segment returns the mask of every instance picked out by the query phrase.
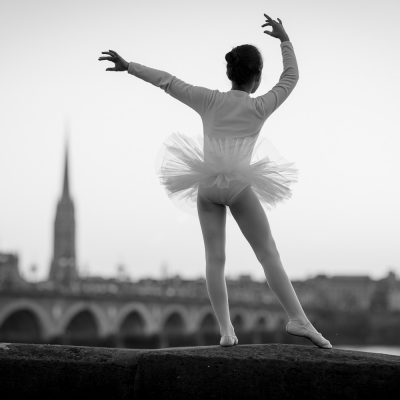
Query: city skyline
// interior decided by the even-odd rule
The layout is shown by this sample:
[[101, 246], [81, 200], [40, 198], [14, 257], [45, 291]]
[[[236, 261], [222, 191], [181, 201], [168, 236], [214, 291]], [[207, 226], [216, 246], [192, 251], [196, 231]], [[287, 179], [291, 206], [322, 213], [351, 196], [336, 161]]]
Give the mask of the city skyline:
[[[2, 64], [0, 78], [0, 103], [3, 113], [0, 123], [0, 179], [3, 188], [0, 203], [0, 251], [19, 253], [22, 274], [29, 275], [30, 264], [37, 264], [37, 279], [44, 279], [49, 272], [54, 208], [60, 193], [61, 161], [65, 136], [69, 129], [71, 192], [76, 206], [78, 266], [82, 274], [113, 276], [119, 264], [123, 264], [133, 279], [150, 276], [160, 277], [162, 266], [168, 264], [168, 274], [191, 278], [205, 275], [204, 245], [198, 220], [175, 207], [158, 181], [154, 169], [158, 152], [164, 139], [175, 130], [195, 135], [201, 132], [201, 121], [194, 112], [159, 89], [126, 73], [105, 72], [107, 65], [97, 62], [102, 50], [114, 49], [126, 59], [167, 71], [189, 83], [226, 91], [231, 87], [225, 73], [224, 54], [238, 44], [251, 43], [260, 48], [264, 58], [263, 78], [256, 96], [265, 93], [276, 83], [282, 70], [279, 41], [262, 33], [263, 13], [282, 20], [294, 47], [299, 66], [300, 79], [297, 86], [284, 104], [268, 119], [260, 133], [260, 138], [267, 138], [285, 158], [295, 163], [299, 170], [299, 182], [294, 186], [292, 198], [266, 213], [285, 268], [292, 280], [318, 275], [368, 275], [374, 278], [384, 277], [390, 269], [400, 274], [400, 219], [398, 208], [400, 197], [396, 173], [400, 168], [397, 152], [400, 142], [396, 117], [400, 80], [395, 72], [400, 56], [395, 50], [400, 31], [396, 19], [400, 5], [392, 0], [365, 4], [357, 0], [319, 3], [308, 1], [296, 4], [287, 0], [266, 4], [256, 0], [244, 9], [240, 1], [190, 3], [152, 1], [138, 5], [132, 1], [53, 2], [41, 0], [2, 3], [0, 15], [0, 42], [9, 62]], [[227, 218], [226, 273], [229, 277], [248, 274], [257, 279], [264, 279], [264, 271], [232, 218]], [[207, 29], [192, 23], [196, 20], [207, 20]]]
[[[71, 256], [73, 261], [72, 263], [73, 273], [68, 275], [76, 278], [80, 277], [97, 276], [102, 276], [102, 274], [97, 273], [95, 269], [89, 272], [88, 266], [82, 266], [76, 257], [75, 250], [76, 245], [75, 240], [75, 231], [74, 202], [73, 197], [70, 192], [70, 174], [69, 170], [70, 166], [69, 159], [70, 124], [68, 120], [65, 120], [64, 127], [64, 155], [62, 173], [61, 185], [58, 185], [61, 189], [57, 203], [56, 211], [54, 215], [53, 248], [51, 260], [48, 270], [48, 277], [42, 277], [42, 279], [52, 279], [63, 280], [63, 278], [55, 278], [59, 273], [57, 266], [62, 252], [61, 248], [66, 246], [60, 244], [60, 239], [65, 242], [65, 238], [57, 238], [57, 231], [62, 231], [61, 235], [67, 230], [67, 236], [72, 235], [71, 242], [66, 244], [67, 252], [69, 257]], [[159, 265], [158, 274], [143, 275], [141, 278], [151, 277], [158, 278], [164, 278], [175, 275], [182, 275], [178, 272], [174, 273], [169, 273], [168, 269], [169, 265], [165, 260]], [[129, 272], [129, 266], [119, 263], [114, 266], [132, 279], [133, 277]], [[25, 269], [23, 277], [31, 281], [35, 281], [34, 273], [30, 272]], [[69, 220], [70, 214], [65, 221], [65, 212], [62, 208], [67, 199], [67, 205], [66, 214], [72, 213], [72, 220], [70, 224]], [[386, 272], [381, 278], [385, 277], [391, 272], [396, 271], [396, 267], [388, 265]], [[119, 272], [115, 271], [115, 273], [105, 277], [107, 278], [117, 276]], [[324, 275], [326, 274], [322, 271], [314, 275]], [[245, 271], [237, 276], [248, 275]], [[330, 274], [333, 276], [343, 276], [340, 274]], [[33, 263], [31, 266], [37, 268], [37, 265]], [[16, 255], [21, 259], [21, 253]], [[357, 275], [363, 275], [368, 276], [368, 274], [354, 274]], [[81, 267], [87, 267], [86, 271]], [[310, 275], [307, 277], [311, 278], [314, 276]], [[69, 237], [66, 242], [70, 242]], [[351, 276], [352, 274], [343, 274]], [[77, 224], [79, 227], [79, 220]]]

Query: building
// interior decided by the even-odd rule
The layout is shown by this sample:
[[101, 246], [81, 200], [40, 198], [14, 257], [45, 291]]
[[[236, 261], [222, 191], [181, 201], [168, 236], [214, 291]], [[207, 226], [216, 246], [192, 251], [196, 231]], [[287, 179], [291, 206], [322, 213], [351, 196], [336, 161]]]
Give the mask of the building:
[[[76, 251], [76, 226], [74, 202], [70, 192], [69, 169], [69, 148], [66, 140], [61, 194], [56, 207], [53, 230], [53, 243], [48, 279], [41, 282], [27, 282], [20, 275], [17, 254], [0, 252], [0, 341], [24, 341], [49, 342], [56, 340], [74, 344], [92, 342], [112, 336], [117, 338], [115, 344], [123, 346], [125, 342], [120, 338], [143, 336], [160, 335], [161, 347], [172, 343], [168, 337], [191, 335], [198, 337], [196, 344], [213, 344], [219, 334], [219, 328], [209, 300], [204, 279], [185, 280], [177, 276], [160, 279], [142, 279], [135, 281], [120, 278], [80, 277]], [[332, 276], [319, 275], [309, 280], [292, 282], [297, 294], [310, 319], [328, 310], [332, 312], [375, 311], [380, 313], [400, 311], [400, 282], [391, 271], [387, 278], [375, 282], [369, 276]], [[287, 318], [286, 314], [266, 282], [253, 281], [250, 276], [243, 275], [238, 280], [227, 280], [231, 318], [236, 332], [254, 343], [264, 340], [279, 340], [283, 325]], [[211, 334], [209, 342], [203, 338]], [[138, 341], [132, 345], [139, 347]]]
[[56, 212], [54, 222], [53, 249], [53, 255], [50, 267], [49, 278], [52, 282], [68, 285], [79, 278], [78, 275], [76, 255], [76, 240], [75, 209], [73, 200], [70, 193], [69, 177], [68, 146], [67, 141], [65, 148], [64, 170], [62, 192], [57, 204]]

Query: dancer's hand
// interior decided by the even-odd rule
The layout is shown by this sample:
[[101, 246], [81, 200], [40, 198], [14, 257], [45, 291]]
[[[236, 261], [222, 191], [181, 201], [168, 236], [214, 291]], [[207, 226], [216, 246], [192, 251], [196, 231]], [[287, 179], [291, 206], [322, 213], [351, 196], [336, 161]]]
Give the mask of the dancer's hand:
[[114, 51], [112, 50], [107, 51], [109, 52], [102, 52], [102, 54], [107, 54], [111, 57], [99, 57], [98, 59], [99, 61], [103, 60], [107, 60], [111, 61], [115, 63], [115, 67], [113, 68], [107, 68], [106, 71], [126, 71], [128, 68], [128, 62], [126, 61]]
[[280, 22], [275, 21], [268, 16], [268, 15], [264, 13], [265, 18], [266, 16], [267, 22], [261, 26], [263, 27], [268, 26], [272, 26], [272, 32], [267, 30], [263, 32], [271, 36], [279, 39], [282, 41], [289, 40], [289, 38], [282, 24], [282, 22], [279, 17], [276, 19]]

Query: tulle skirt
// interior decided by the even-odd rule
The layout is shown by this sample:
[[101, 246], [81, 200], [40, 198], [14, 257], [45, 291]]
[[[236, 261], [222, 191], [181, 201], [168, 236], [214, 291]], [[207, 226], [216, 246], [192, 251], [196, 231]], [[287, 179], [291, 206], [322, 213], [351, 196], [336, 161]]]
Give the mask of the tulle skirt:
[[251, 186], [263, 206], [270, 210], [279, 202], [292, 197], [291, 185], [298, 181], [298, 172], [293, 163], [285, 160], [271, 143], [264, 137], [256, 143], [259, 136], [249, 136], [242, 138], [217, 138], [206, 135], [193, 137], [175, 131], [164, 142], [158, 152], [155, 164], [156, 173], [168, 196], [178, 208], [192, 215], [197, 215], [197, 198], [200, 194], [217, 203], [229, 205], [247, 186]]

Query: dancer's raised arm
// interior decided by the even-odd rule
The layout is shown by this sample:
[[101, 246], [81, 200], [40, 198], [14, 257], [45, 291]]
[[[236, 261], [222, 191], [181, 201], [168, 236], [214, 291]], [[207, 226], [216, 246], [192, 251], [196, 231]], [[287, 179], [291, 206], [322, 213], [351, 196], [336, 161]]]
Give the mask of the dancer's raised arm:
[[260, 107], [263, 111], [264, 117], [267, 118], [285, 101], [296, 85], [299, 78], [299, 74], [297, 62], [292, 43], [289, 38], [282, 25], [282, 21], [278, 18], [279, 22], [273, 20], [265, 14], [268, 22], [261, 26], [264, 27], [269, 25], [273, 27], [273, 31], [263, 31], [267, 34], [281, 40], [281, 49], [283, 60], [283, 71], [277, 84], [269, 91], [265, 94], [258, 97], [256, 101], [260, 102]]
[[115, 68], [107, 68], [106, 71], [126, 71], [130, 74], [135, 76], [160, 88], [170, 95], [193, 109], [201, 115], [203, 115], [211, 103], [213, 96], [213, 91], [204, 87], [191, 85], [179, 79], [175, 76], [167, 72], [146, 66], [139, 63], [126, 61], [114, 51], [110, 50], [107, 52], [101, 52], [104, 54], [108, 54], [110, 57], [100, 57], [99, 60], [108, 60], [115, 63]]

